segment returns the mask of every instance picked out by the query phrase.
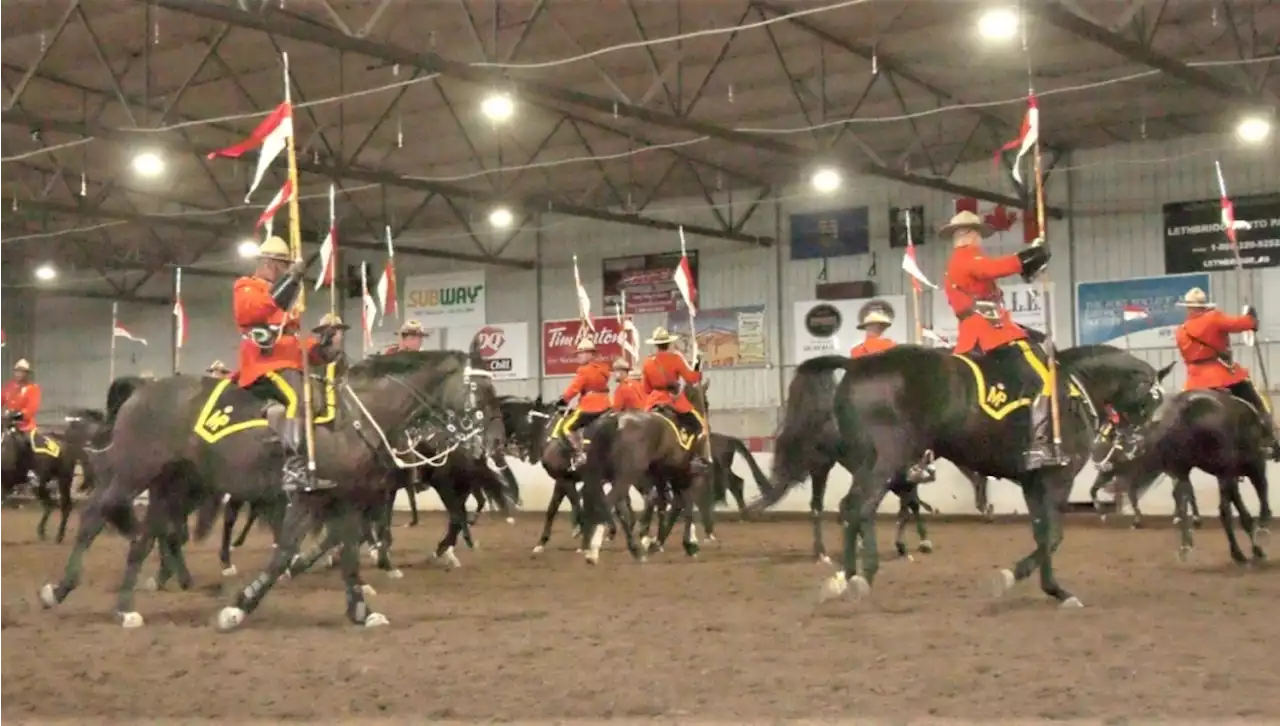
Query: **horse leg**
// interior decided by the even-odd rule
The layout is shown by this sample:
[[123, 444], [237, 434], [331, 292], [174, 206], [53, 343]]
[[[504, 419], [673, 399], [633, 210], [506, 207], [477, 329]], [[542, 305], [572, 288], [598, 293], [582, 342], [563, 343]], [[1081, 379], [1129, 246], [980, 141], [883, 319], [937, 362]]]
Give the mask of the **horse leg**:
[[348, 619], [355, 624], [367, 627], [375, 627], [390, 624], [384, 615], [371, 610], [365, 600], [366, 595], [373, 595], [372, 588], [362, 582], [360, 575], [360, 557], [359, 553], [363, 518], [357, 508], [341, 507], [341, 512], [330, 518], [328, 529], [336, 534], [335, 538], [340, 544], [339, 564], [346, 593], [347, 606], [346, 611]]
[[245, 502], [234, 497], [225, 503], [223, 518], [224, 523], [222, 537], [219, 552], [219, 558], [222, 565], [222, 576], [227, 577], [236, 575], [237, 571], [231, 560], [232, 541], [238, 516]]
[[252, 528], [260, 517], [263, 505], [260, 504], [250, 505], [248, 512], [248, 517], [240, 533], [235, 539], [232, 544], [233, 549], [243, 547]]
[[[825, 581], [820, 596], [820, 602], [850, 593], [854, 600], [859, 600], [870, 593], [872, 583], [879, 567], [879, 557], [875, 529], [875, 515], [887, 489], [887, 484], [894, 471], [905, 469], [905, 465], [891, 469], [879, 466], [865, 467], [845, 466], [856, 472], [849, 492], [840, 501], [840, 514], [843, 533], [843, 567]], [[859, 539], [861, 540], [862, 574], [858, 572]]]
[[[1231, 558], [1238, 564], [1245, 564], [1248, 560], [1239, 546], [1235, 533], [1232, 508], [1234, 503], [1239, 500], [1239, 490], [1237, 477], [1218, 477], [1219, 493], [1220, 497], [1219, 510], [1220, 521], [1228, 540]], [[1241, 506], [1240, 511], [1242, 527], [1248, 532], [1253, 520]], [[1247, 516], [1249, 524], [1245, 524]]]
[[419, 513], [417, 505], [416, 496], [418, 492], [418, 488], [413, 481], [413, 475], [411, 472], [408, 476], [408, 483], [402, 486], [407, 496], [411, 512], [411, 519], [408, 525], [410, 527], [416, 527], [419, 523]]
[[1255, 560], [1264, 560], [1266, 556], [1257, 537], [1258, 527], [1258, 522], [1247, 508], [1240, 491], [1240, 479], [1233, 477], [1230, 492], [1231, 502], [1238, 514], [1241, 527], [1249, 538], [1251, 553]]
[[462, 565], [455, 553], [458, 536], [464, 531], [466, 520], [465, 506], [449, 481], [436, 486], [437, 491], [445, 507], [448, 517], [446, 534], [438, 543], [433, 555], [435, 561], [447, 570], [451, 570]]
[[812, 483], [811, 489], [810, 515], [813, 538], [813, 556], [819, 563], [828, 564], [832, 561], [826, 552], [823, 537], [823, 527], [822, 522], [825, 499], [825, 493], [829, 474], [834, 465], [827, 463], [811, 469], [810, 474]]
[[969, 481], [974, 490], [976, 506], [986, 523], [994, 521], [994, 509], [989, 500], [989, 477], [975, 472], [965, 471], [963, 473]]
[[481, 515], [485, 508], [487, 501], [482, 491], [478, 487], [472, 489], [470, 493], [477, 503], [477, 508], [473, 515], [468, 515], [468, 525], [475, 525], [479, 520]]
[[896, 530], [894, 543], [895, 549], [899, 557], [908, 557], [908, 552], [905, 540], [905, 531], [910, 515], [910, 511], [907, 505], [907, 493], [901, 489], [893, 489], [899, 500], [899, 510], [896, 519]]
[[1143, 517], [1139, 505], [1139, 492], [1137, 486], [1131, 486], [1127, 493], [1133, 513], [1132, 517], [1131, 528], [1135, 529], [1139, 529], [1143, 528]]
[[694, 510], [696, 502], [695, 480], [688, 481], [681, 494], [684, 523], [684, 534], [682, 542], [686, 555], [690, 557], [696, 558], [700, 550], [697, 533], [697, 526], [694, 515]]
[[1048, 483], [1044, 475], [1033, 473], [1021, 482], [1031, 521], [1033, 537], [1036, 547], [1032, 553], [1016, 563], [1013, 570], [1003, 569], [998, 572], [994, 590], [997, 596], [1004, 594], [1017, 582], [1029, 577], [1033, 571], [1039, 569], [1041, 590], [1057, 600], [1063, 608], [1082, 607], [1080, 600], [1059, 585], [1053, 572], [1052, 557], [1063, 541], [1060, 512], [1057, 503], [1051, 500], [1048, 490]]
[[73, 472], [66, 472], [57, 477], [59, 496], [60, 521], [55, 540], [58, 545], [64, 542], [67, 527], [73, 508], [72, 494]]
[[[1269, 482], [1266, 474], [1265, 461], [1249, 473], [1249, 478], [1258, 499], [1260, 507], [1257, 536], [1269, 540], [1270, 535], [1268, 528], [1272, 520], [1272, 512], [1269, 500]], [[1266, 540], [1259, 543], [1266, 546]]]
[[142, 531], [133, 538], [128, 551], [125, 570], [118, 590], [116, 612], [121, 621], [122, 627], [130, 629], [140, 627], [144, 624], [143, 618], [135, 609], [135, 593], [140, 572], [143, 564], [158, 540], [175, 528], [171, 526], [176, 519], [170, 516], [173, 508], [168, 502], [158, 499], [153, 490]]
[[106, 486], [95, 492], [101, 496], [94, 496], [81, 511], [76, 540], [66, 562], [62, 579], [56, 586], [50, 583], [44, 584], [39, 591], [39, 597], [44, 607], [50, 608], [65, 601], [66, 597], [78, 586], [82, 575], [84, 556], [109, 519], [123, 531], [132, 532], [138, 527], [133, 510], [131, 497], [117, 485], [118, 480], [113, 478]]
[[1179, 543], [1177, 554], [1178, 559], [1184, 563], [1189, 561], [1194, 545], [1191, 522], [1188, 516], [1189, 501], [1192, 494], [1192, 488], [1189, 478], [1189, 473], [1185, 472], [1175, 478], [1173, 483], [1174, 521], [1178, 529]]
[[308, 532], [308, 527], [311, 523], [309, 514], [305, 509], [301, 499], [293, 499], [286, 508], [277, 541], [277, 545], [263, 571], [238, 592], [233, 605], [222, 607], [217, 616], [216, 625], [219, 631], [228, 632], [237, 628], [262, 602], [266, 595], [288, 569], [298, 551], [301, 540]]
[[55, 508], [55, 504], [47, 482], [43, 477], [39, 477], [35, 489], [38, 501], [40, 502], [42, 510], [42, 514], [37, 526], [37, 537], [39, 541], [47, 541], [47, 522], [50, 519]]
[[[1091, 503], [1095, 511], [1099, 513], [1104, 522], [1107, 514], [1103, 510], [1103, 506], [1098, 497], [1098, 493], [1115, 478], [1115, 473], [1112, 469], [1111, 471], [1100, 471], [1095, 478], [1089, 492]], [[1114, 498], [1118, 501], [1119, 497], [1118, 495]]]
[[582, 497], [578, 489], [579, 482], [572, 479], [564, 479], [563, 484], [565, 487], [565, 496], [569, 501], [571, 509], [571, 537], [579, 537], [583, 536], [583, 502]]
[[566, 497], [565, 487], [572, 487], [572, 483], [566, 482], [560, 479], [553, 479], [553, 489], [545, 516], [544, 526], [539, 539], [532, 552], [536, 555], [544, 551], [550, 537], [554, 521], [562, 502]]
[[623, 530], [627, 548], [635, 560], [641, 562], [645, 561], [645, 552], [640, 548], [635, 533], [636, 518], [630, 503], [630, 491], [633, 485], [631, 481], [614, 481], [613, 490], [608, 494], [609, 509], [617, 515], [612, 519], [617, 522], [617, 527]]

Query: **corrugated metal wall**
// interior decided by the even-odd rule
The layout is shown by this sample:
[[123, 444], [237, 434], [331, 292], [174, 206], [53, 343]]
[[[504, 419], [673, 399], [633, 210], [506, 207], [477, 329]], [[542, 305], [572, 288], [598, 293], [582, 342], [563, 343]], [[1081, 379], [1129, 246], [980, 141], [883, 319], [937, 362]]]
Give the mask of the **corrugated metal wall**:
[[[1252, 157], [1232, 149], [1231, 139], [1195, 137], [1174, 142], [1115, 147], [1075, 154], [1063, 161], [1047, 186], [1048, 203], [1073, 210], [1070, 221], [1051, 222], [1048, 233], [1057, 253], [1051, 265], [1054, 322], [1061, 345], [1074, 341], [1074, 282], [1163, 274], [1161, 203], [1217, 197], [1212, 162], [1221, 158], [1235, 195], [1280, 189], [1280, 169], [1254, 151]], [[791, 307], [795, 301], [811, 299], [822, 266], [819, 261], [788, 261], [787, 216], [793, 212], [853, 205], [870, 206], [872, 254], [830, 259], [828, 280], [874, 279], [883, 295], [906, 292], [898, 251], [888, 249], [889, 208], [924, 204], [927, 225], [934, 228], [952, 214], [953, 196], [867, 179], [853, 179], [840, 196], [816, 199], [804, 185], [766, 200], [745, 225], [745, 232], [778, 236], [782, 244], [776, 250], [690, 236], [689, 245], [701, 252], [700, 291], [703, 308], [766, 303], [770, 367], [715, 373], [711, 396], [721, 429], [744, 434], [769, 433], [790, 366]], [[577, 253], [584, 283], [598, 307], [601, 295], [601, 258], [678, 249], [674, 233], [551, 217], [520, 235], [505, 254], [515, 258], [543, 259], [541, 271], [516, 271], [495, 268], [488, 271], [488, 320], [495, 323], [527, 321], [531, 326], [530, 371], [539, 371], [539, 320], [577, 317], [570, 259]], [[46, 390], [46, 406], [99, 405], [108, 378], [110, 302], [41, 298], [37, 304], [38, 335], [20, 344], [29, 348]], [[229, 281], [203, 278], [183, 282], [192, 340], [183, 354], [183, 371], [200, 371], [214, 358], [233, 361], [236, 339], [230, 320]], [[116, 373], [165, 372], [171, 369], [171, 313], [168, 307], [121, 304], [120, 321], [152, 343], [146, 348], [119, 341]], [[704, 199], [669, 203], [645, 213], [689, 222], [714, 223]], [[1265, 317], [1280, 317], [1280, 293], [1267, 294], [1268, 282], [1280, 283], [1280, 271], [1270, 270], [1246, 276]], [[959, 169], [952, 180], [1013, 193], [1001, 174], [988, 162]], [[554, 398], [567, 382], [565, 378], [501, 383], [506, 392]], [[1234, 272], [1213, 273], [1213, 293], [1220, 303], [1235, 308], [1243, 299]], [[932, 278], [939, 278], [949, 248], [932, 239], [920, 249], [921, 265]], [[463, 269], [462, 265], [400, 256], [400, 276]], [[739, 219], [756, 196], [741, 193], [717, 198], [724, 216]], [[641, 316], [636, 322], [646, 334], [666, 316]], [[162, 279], [144, 293], [168, 295], [170, 283]], [[1172, 351], [1151, 351], [1152, 362], [1171, 360]], [[358, 322], [358, 306], [349, 301], [346, 318]], [[348, 348], [358, 354], [358, 336], [352, 335]], [[322, 299], [311, 311], [328, 307]], [[6, 331], [10, 311], [6, 294]]]

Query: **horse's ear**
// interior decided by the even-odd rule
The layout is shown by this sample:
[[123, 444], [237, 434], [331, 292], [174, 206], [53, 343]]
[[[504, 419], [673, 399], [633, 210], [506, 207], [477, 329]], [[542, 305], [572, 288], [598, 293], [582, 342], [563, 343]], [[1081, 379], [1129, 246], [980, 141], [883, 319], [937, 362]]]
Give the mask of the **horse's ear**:
[[469, 364], [472, 368], [479, 369], [484, 368], [484, 361], [481, 352], [481, 337], [478, 332], [472, 339], [469, 350]]
[[1157, 383], [1161, 382], [1172, 370], [1177, 365], [1177, 361], [1169, 363], [1167, 366], [1161, 368], [1157, 371], [1156, 380]]

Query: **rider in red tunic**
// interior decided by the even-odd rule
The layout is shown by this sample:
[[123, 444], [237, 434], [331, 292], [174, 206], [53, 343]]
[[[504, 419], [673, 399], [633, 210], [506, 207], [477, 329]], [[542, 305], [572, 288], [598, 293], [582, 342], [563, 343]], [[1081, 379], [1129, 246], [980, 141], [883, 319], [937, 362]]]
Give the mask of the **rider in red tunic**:
[[581, 431], [610, 409], [611, 403], [609, 393], [610, 365], [606, 360], [597, 356], [595, 342], [587, 336], [578, 343], [577, 348], [579, 366], [573, 379], [556, 403], [557, 409], [566, 410], [574, 399], [578, 399], [577, 407], [563, 417], [555, 432], [566, 439], [575, 460], [582, 454], [582, 442]]
[[954, 352], [961, 355], [974, 353], [1018, 357], [1023, 364], [1023, 383], [1034, 391], [1031, 413], [1030, 440], [1025, 451], [1025, 468], [1029, 470], [1065, 465], [1066, 461], [1053, 451], [1051, 441], [1051, 398], [1050, 377], [1041, 351], [1029, 340], [1026, 332], [1014, 322], [1003, 302], [1003, 295], [996, 280], [1019, 274], [1028, 282], [1046, 266], [1050, 258], [1049, 250], [1040, 239], [1022, 248], [1015, 254], [993, 257], [984, 256], [980, 241], [992, 233], [992, 227], [972, 212], [965, 211], [956, 215], [939, 231], [943, 238], [952, 240], [954, 247], [944, 279], [944, 288], [947, 299], [959, 322], [958, 341]]
[[1188, 371], [1183, 390], [1214, 389], [1224, 390], [1249, 403], [1258, 414], [1271, 440], [1267, 443], [1268, 457], [1280, 459], [1280, 448], [1277, 444], [1274, 422], [1267, 398], [1261, 396], [1251, 381], [1248, 369], [1233, 360], [1229, 334], [1258, 330], [1258, 319], [1256, 311], [1252, 306], [1246, 306], [1244, 314], [1239, 316], [1229, 315], [1219, 311], [1201, 288], [1192, 288], [1177, 305], [1187, 308], [1187, 320], [1176, 329], [1175, 337], [1179, 352]]
[[[680, 339], [660, 325], [646, 342], [656, 347], [658, 351], [644, 360], [641, 378], [646, 394], [645, 409], [651, 411], [664, 407], [674, 410], [678, 424], [689, 434], [699, 437], [707, 430], [703, 415], [697, 411], [687, 397], [681, 384], [694, 385], [701, 382], [701, 360], [696, 361], [691, 369], [683, 355], [670, 349], [671, 344]], [[695, 452], [692, 464], [697, 474], [711, 465], [699, 448]]]
[[302, 363], [303, 347], [297, 336], [298, 320], [290, 310], [297, 297], [306, 265], [304, 260], [293, 261], [288, 244], [274, 235], [261, 244], [258, 253], [259, 263], [254, 275], [238, 278], [234, 284], [233, 307], [235, 322], [241, 333], [238, 384], [258, 396], [281, 404], [268, 408], [268, 419], [288, 451], [284, 465], [284, 486], [286, 491], [315, 489], [317, 484], [306, 470], [304, 451], [305, 440], [303, 412], [300, 402], [303, 382]]
[[398, 332], [400, 342], [387, 347], [382, 354], [389, 354], [401, 351], [420, 351], [424, 341], [428, 334], [419, 321], [415, 320], [409, 320], [402, 325]]
[[629, 411], [643, 411], [645, 402], [645, 392], [639, 376], [632, 376], [632, 366], [625, 356], [614, 361], [613, 366], [616, 384], [612, 397], [612, 409], [620, 412]]
[[14, 365], [14, 378], [7, 382], [0, 393], [5, 411], [18, 415], [15, 419], [17, 429], [31, 434], [36, 428], [36, 418], [41, 402], [42, 393], [39, 385], [30, 379], [30, 363], [25, 359], [21, 359]]
[[883, 335], [892, 324], [893, 320], [888, 314], [879, 308], [874, 307], [864, 315], [857, 328], [866, 332], [866, 336], [863, 342], [853, 347], [850, 352], [850, 358], [856, 358], [882, 352], [890, 349], [896, 346], [896, 342]]

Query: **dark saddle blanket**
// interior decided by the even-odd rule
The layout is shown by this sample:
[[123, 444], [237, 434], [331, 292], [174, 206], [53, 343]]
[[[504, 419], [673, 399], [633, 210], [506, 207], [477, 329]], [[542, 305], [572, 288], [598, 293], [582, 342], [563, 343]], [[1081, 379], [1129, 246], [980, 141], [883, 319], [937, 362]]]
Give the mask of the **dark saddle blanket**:
[[[1018, 409], [1028, 406], [1042, 389], [1043, 381], [1040, 373], [1027, 359], [1025, 352], [1019, 347], [1010, 345], [985, 353], [973, 353], [954, 356], [966, 365], [975, 383], [977, 400], [980, 408], [992, 418], [1001, 419]], [[1083, 394], [1073, 383], [1068, 382], [1067, 392], [1069, 397], [1078, 398]], [[1040, 368], [1047, 369], [1047, 365], [1042, 355], [1035, 351]], [[1065, 380], [1065, 376], [1059, 368], [1059, 381]]]
[[[268, 427], [267, 410], [278, 402], [264, 399], [228, 380], [210, 379], [206, 386], [205, 403], [201, 408], [193, 429], [196, 435], [211, 445], [235, 433]], [[318, 425], [331, 424], [336, 417], [337, 402], [336, 387], [312, 380], [313, 422]]]

